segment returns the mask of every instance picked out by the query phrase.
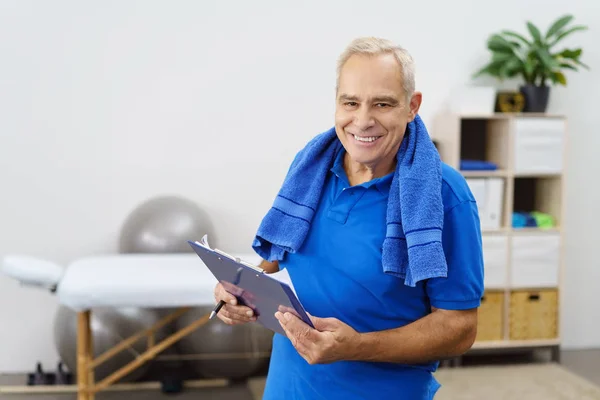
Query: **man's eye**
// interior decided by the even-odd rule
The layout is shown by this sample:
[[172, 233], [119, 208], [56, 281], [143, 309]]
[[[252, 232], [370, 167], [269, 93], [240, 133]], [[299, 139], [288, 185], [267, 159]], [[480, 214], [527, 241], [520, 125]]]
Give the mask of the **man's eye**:
[[390, 105], [386, 103], [377, 103], [377, 105], [376, 103], [377, 107], [387, 107]]
[[346, 102], [345, 104], [346, 106], [350, 106], [353, 107], [357, 105], [357, 103], [355, 102]]

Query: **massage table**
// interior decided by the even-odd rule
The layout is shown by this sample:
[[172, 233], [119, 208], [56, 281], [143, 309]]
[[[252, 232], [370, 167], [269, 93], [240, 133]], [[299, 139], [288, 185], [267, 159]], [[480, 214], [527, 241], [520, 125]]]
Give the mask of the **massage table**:
[[[215, 304], [213, 292], [217, 281], [196, 254], [192, 252], [179, 254], [128, 254], [91, 256], [75, 260], [65, 267], [46, 260], [24, 255], [7, 255], [1, 261], [1, 272], [27, 286], [35, 286], [52, 292], [57, 296], [59, 303], [77, 312], [77, 386], [78, 400], [94, 400], [95, 394], [107, 388], [207, 322], [208, 314], [184, 327], [158, 343], [154, 342], [154, 334], [162, 327], [172, 322], [194, 307]], [[170, 313], [155, 324], [123, 340], [117, 345], [94, 358], [92, 334], [90, 323], [92, 309], [102, 307], [129, 307], [170, 309]], [[96, 367], [142, 339], [147, 339], [147, 350], [126, 365], [99, 382], [95, 382], [93, 371]], [[259, 264], [260, 258], [255, 254], [233, 254], [249, 262]]]

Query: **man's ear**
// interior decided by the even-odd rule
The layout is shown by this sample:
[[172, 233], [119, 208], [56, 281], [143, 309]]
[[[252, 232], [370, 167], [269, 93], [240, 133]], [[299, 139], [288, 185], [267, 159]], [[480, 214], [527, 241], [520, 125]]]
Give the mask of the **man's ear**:
[[411, 95], [410, 105], [409, 118], [409, 122], [412, 122], [416, 117], [420, 108], [422, 101], [422, 93], [420, 92], [414, 92], [412, 96]]

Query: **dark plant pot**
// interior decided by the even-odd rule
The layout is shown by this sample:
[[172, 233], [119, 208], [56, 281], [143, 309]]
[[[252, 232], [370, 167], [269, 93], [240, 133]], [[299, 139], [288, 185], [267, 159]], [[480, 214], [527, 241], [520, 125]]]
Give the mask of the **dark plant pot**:
[[525, 105], [523, 111], [526, 112], [538, 112], [542, 113], [546, 111], [548, 103], [549, 98], [550, 86], [539, 86], [528, 84], [520, 87], [520, 91], [523, 95], [525, 99]]

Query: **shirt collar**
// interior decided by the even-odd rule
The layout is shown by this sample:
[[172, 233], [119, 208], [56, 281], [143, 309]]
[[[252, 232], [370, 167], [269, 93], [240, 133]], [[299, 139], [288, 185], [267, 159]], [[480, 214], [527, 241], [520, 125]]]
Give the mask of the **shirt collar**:
[[[343, 180], [345, 186], [348, 187], [350, 186], [348, 178], [343, 165], [344, 156], [346, 152], [344, 148], [342, 147], [336, 156], [332, 168], [329, 170], [336, 175], [339, 179]], [[356, 186], [361, 186], [367, 188], [367, 189], [374, 185], [379, 192], [388, 192], [394, 175], [394, 171], [382, 177], [375, 178], [367, 182], [361, 184]]]

